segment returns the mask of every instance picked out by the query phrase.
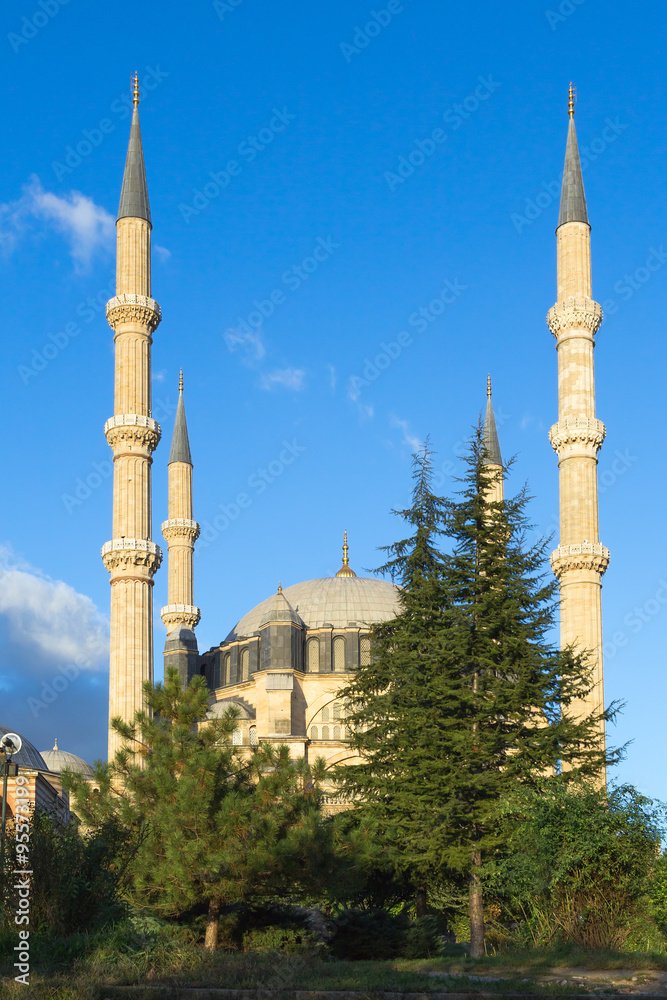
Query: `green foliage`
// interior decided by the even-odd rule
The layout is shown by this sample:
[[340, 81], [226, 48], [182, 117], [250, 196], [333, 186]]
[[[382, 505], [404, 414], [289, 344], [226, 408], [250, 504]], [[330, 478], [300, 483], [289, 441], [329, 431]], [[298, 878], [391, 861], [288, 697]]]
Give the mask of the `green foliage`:
[[270, 926], [263, 928], [256, 928], [245, 933], [242, 942], [244, 950], [273, 951], [285, 954], [293, 954], [316, 951], [323, 948], [322, 944], [313, 933], [298, 927]]
[[535, 946], [545, 946], [560, 941], [592, 949], [618, 949], [642, 938], [655, 944], [655, 936], [647, 933], [649, 922], [647, 895], [658, 918], [664, 862], [657, 856], [665, 818], [664, 809], [629, 786], [616, 787], [610, 794], [583, 786], [568, 786], [561, 777], [549, 781], [542, 792], [517, 793], [507, 811], [511, 829], [509, 854], [492, 872], [493, 889], [515, 913], [525, 916], [524, 933]]
[[345, 910], [335, 917], [335, 933], [330, 943], [330, 949], [333, 956], [340, 959], [353, 960], [375, 960], [396, 958], [402, 954], [409, 921], [406, 914], [392, 915], [383, 910], [367, 911]]
[[600, 748], [600, 730], [613, 711], [575, 720], [569, 708], [591, 690], [592, 679], [583, 659], [550, 644], [556, 609], [556, 581], [545, 582], [546, 540], [527, 546], [526, 494], [501, 502], [490, 500], [496, 476], [486, 464], [480, 428], [468, 454], [461, 492], [452, 500], [437, 497], [432, 490], [429, 450], [415, 457], [412, 507], [399, 513], [412, 530], [408, 537], [388, 547], [389, 560], [382, 568], [401, 584], [401, 612], [395, 619], [375, 627], [372, 664], [360, 667], [344, 693], [351, 708], [352, 743], [363, 763], [338, 771], [344, 790], [377, 829], [386, 850], [387, 861], [419, 887], [444, 884], [453, 878], [472, 877], [478, 901], [484, 861], [507, 846], [503, 825], [498, 821], [505, 801], [519, 784], [540, 788], [548, 771], [567, 764], [568, 779], [599, 776], [601, 768], [619, 757]]
[[111, 819], [126, 831], [133, 849], [133, 862], [128, 871], [124, 895], [136, 910], [163, 916], [175, 916], [211, 900], [226, 902], [296, 894], [319, 881], [317, 862], [323, 848], [317, 770], [309, 770], [303, 761], [290, 761], [288, 747], [259, 746], [251, 755], [231, 743], [236, 714], [231, 710], [221, 719], [204, 722], [208, 707], [208, 694], [203, 677], [195, 677], [187, 690], [183, 692], [176, 671], [170, 670], [163, 685], [145, 686], [150, 712], [138, 713], [132, 725], [115, 718], [113, 726], [123, 739], [123, 747], [108, 765], [98, 764], [96, 775], [99, 792], [72, 774], [67, 778], [80, 816], [95, 830]]
[[657, 859], [652, 872], [648, 889], [648, 894], [652, 915], [657, 925], [663, 934], [667, 937], [667, 854]]
[[[119, 896], [121, 876], [116, 860], [121, 855], [127, 840], [117, 824], [106, 822], [93, 832], [82, 833], [75, 821], [63, 825], [52, 813], [36, 810], [30, 817], [30, 866], [32, 873], [30, 885], [30, 930], [57, 936], [90, 929], [118, 917], [121, 911]], [[0, 924], [5, 920], [11, 927], [16, 902], [14, 898], [13, 879], [9, 876], [6, 881]], [[10, 825], [7, 835], [8, 857], [14, 857], [15, 828]]]

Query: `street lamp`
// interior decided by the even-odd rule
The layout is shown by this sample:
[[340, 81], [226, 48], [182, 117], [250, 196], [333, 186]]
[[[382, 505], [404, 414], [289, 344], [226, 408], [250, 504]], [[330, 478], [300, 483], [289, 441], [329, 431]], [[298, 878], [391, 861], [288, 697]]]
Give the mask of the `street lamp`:
[[22, 744], [21, 738], [17, 734], [7, 733], [0, 740], [0, 773], [3, 779], [2, 815], [1, 824], [0, 857], [0, 871], [4, 871], [6, 824], [7, 782], [9, 776], [14, 777], [18, 776], [18, 765], [10, 763], [12, 755], [20, 751]]

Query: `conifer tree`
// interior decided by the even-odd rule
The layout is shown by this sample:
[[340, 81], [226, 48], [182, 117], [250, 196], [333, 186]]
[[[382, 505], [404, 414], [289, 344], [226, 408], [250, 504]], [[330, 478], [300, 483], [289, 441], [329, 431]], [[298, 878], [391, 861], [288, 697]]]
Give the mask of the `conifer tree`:
[[311, 845], [320, 840], [319, 773], [310, 772], [303, 761], [290, 761], [288, 748], [263, 744], [250, 752], [232, 744], [231, 736], [236, 724], [234, 711], [200, 726], [208, 710], [208, 692], [203, 678], [196, 677], [184, 692], [175, 669], [168, 671], [164, 684], [145, 685], [150, 712], [138, 712], [132, 725], [115, 718], [111, 725], [123, 739], [122, 747], [110, 763], [98, 763], [93, 785], [70, 773], [66, 781], [75, 798], [77, 814], [93, 829], [113, 819], [128, 832], [127, 849], [134, 852], [125, 898], [134, 906], [164, 916], [175, 916], [200, 903], [208, 903], [207, 949], [216, 948], [221, 905], [228, 903], [297, 893], [307, 883], [316, 859]]
[[460, 492], [452, 499], [437, 498], [432, 489], [432, 467], [428, 447], [414, 460], [412, 507], [397, 513], [411, 526], [410, 536], [386, 548], [390, 558], [378, 572], [390, 572], [400, 585], [400, 614], [374, 629], [372, 664], [360, 667], [344, 694], [348, 701], [353, 744], [363, 763], [339, 771], [343, 787], [378, 824], [398, 866], [408, 869], [424, 895], [429, 883], [444, 881], [450, 872], [468, 877], [472, 957], [484, 954], [483, 866], [505, 842], [498, 807], [519, 783], [539, 787], [557, 770], [569, 777], [596, 780], [606, 764], [617, 760], [618, 752], [606, 753], [599, 741], [599, 728], [615, 711], [574, 719], [568, 708], [590, 689], [592, 682], [586, 659], [570, 650], [560, 651], [549, 642], [556, 609], [556, 582], [545, 578], [546, 541], [527, 543], [526, 490], [510, 501], [492, 501], [494, 474], [486, 464], [481, 427], [471, 442]]

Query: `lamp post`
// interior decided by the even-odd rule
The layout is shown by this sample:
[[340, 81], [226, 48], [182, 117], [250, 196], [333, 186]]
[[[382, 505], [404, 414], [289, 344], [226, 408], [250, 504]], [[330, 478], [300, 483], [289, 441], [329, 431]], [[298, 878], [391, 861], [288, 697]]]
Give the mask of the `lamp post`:
[[8, 777], [16, 777], [18, 773], [18, 764], [11, 764], [11, 756], [19, 751], [21, 747], [21, 739], [15, 734], [9, 733], [4, 735], [0, 741], [0, 773], [3, 779], [2, 812], [0, 846], [0, 871], [4, 875], [6, 823], [7, 785]]

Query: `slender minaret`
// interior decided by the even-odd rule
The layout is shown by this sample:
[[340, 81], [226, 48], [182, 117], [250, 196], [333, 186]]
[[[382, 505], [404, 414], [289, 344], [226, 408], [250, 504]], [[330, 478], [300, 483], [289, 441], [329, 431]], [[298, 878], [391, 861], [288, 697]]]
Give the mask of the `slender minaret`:
[[[550, 441], [558, 456], [560, 503], [560, 544], [551, 555], [552, 568], [560, 583], [561, 647], [572, 645], [588, 655], [594, 684], [587, 699], [572, 706], [572, 713], [578, 717], [603, 710], [604, 702], [601, 611], [601, 580], [609, 561], [609, 552], [598, 540], [597, 455], [605, 436], [604, 424], [595, 417], [594, 338], [602, 320], [601, 306], [592, 299], [591, 276], [590, 232], [575, 129], [573, 89], [570, 84], [568, 133], [557, 236], [557, 303], [548, 311], [547, 322], [556, 342], [558, 361], [559, 420], [550, 430]], [[604, 729], [601, 725], [600, 738], [604, 742]]]
[[[145, 707], [143, 684], [153, 679], [153, 636], [152, 603], [153, 577], [161, 562], [162, 551], [151, 539], [151, 457], [160, 439], [160, 426], [151, 416], [151, 338], [161, 319], [160, 307], [151, 297], [151, 223], [138, 112], [139, 96], [137, 75], [134, 79], [134, 106], [117, 223], [117, 251], [116, 296], [107, 303], [107, 318], [115, 336], [115, 373], [114, 416], [105, 423], [105, 436], [113, 451], [114, 471], [113, 494], [113, 539], [102, 547], [102, 559], [111, 576], [111, 607], [109, 716], [132, 722], [135, 712]], [[109, 730], [109, 760], [121, 741]]]
[[187, 686], [192, 675], [197, 653], [197, 646], [193, 631], [200, 619], [200, 609], [193, 605], [193, 549], [201, 527], [193, 519], [192, 464], [185, 413], [183, 394], [183, 379], [181, 370], [179, 381], [179, 397], [168, 467], [168, 520], [162, 523], [162, 533], [168, 544], [168, 604], [161, 609], [161, 616], [168, 633], [165, 649], [165, 668], [173, 665], [178, 669], [183, 685]]
[[504, 489], [503, 466], [492, 403], [491, 375], [487, 375], [487, 403], [483, 433], [483, 442], [484, 454], [483, 463], [487, 468], [488, 472], [494, 477], [488, 488], [488, 502], [500, 502], [504, 500]]

